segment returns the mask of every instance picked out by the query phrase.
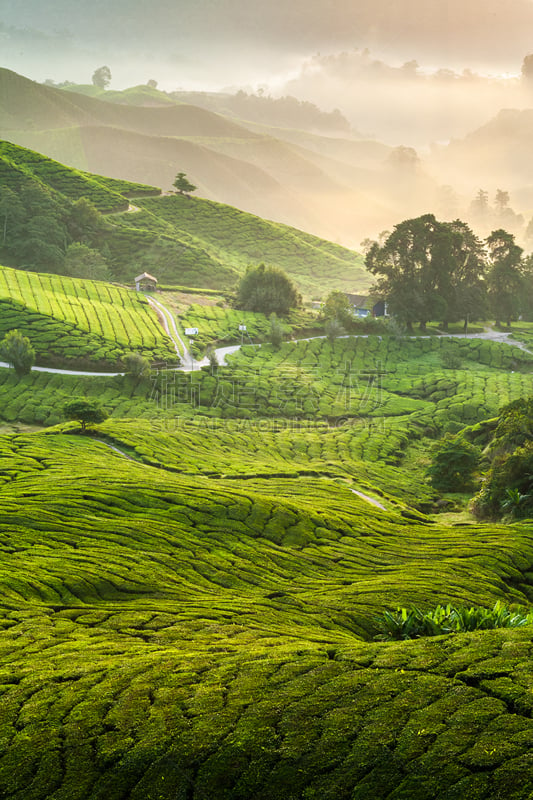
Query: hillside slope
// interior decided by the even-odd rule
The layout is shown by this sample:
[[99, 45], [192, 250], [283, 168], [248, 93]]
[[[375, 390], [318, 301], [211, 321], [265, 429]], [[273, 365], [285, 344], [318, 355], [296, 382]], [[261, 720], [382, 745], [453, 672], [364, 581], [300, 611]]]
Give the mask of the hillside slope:
[[46, 364], [95, 368], [95, 365], [120, 366], [120, 361], [127, 353], [138, 352], [153, 361], [176, 361], [176, 354], [171, 342], [164, 333], [155, 315], [143, 295], [99, 281], [82, 280], [53, 275], [39, 274], [0, 267], [0, 338], [11, 329], [17, 329], [29, 338], [35, 350], [38, 364]]
[[[376, 146], [363, 171], [354, 168], [349, 148], [338, 148], [325, 142], [326, 153], [319, 153], [316, 146], [307, 147], [305, 134], [296, 142], [288, 142], [286, 136], [228, 118], [203, 108], [180, 103], [161, 107], [123, 104], [36, 84], [4, 69], [0, 74], [0, 136], [45, 153], [71, 166], [128, 180], [145, 182], [169, 188], [177, 171], [185, 171], [207, 198], [222, 201], [271, 219], [298, 227], [354, 247], [365, 237], [392, 225], [400, 214], [414, 216], [428, 210], [428, 202], [433, 202], [437, 187], [426, 175], [422, 187], [417, 176], [403, 174], [398, 192], [385, 163], [389, 150]], [[160, 147], [165, 149], [167, 156], [161, 159]], [[132, 157], [123, 158], [130, 148]]]
[[[532, 734], [530, 687], [531, 630], [496, 631], [393, 644], [364, 642], [372, 633], [374, 612], [390, 602], [432, 603], [434, 596], [489, 603], [500, 597], [521, 602], [526, 598], [518, 587], [533, 564], [533, 540], [525, 526], [445, 528], [374, 509], [340, 484], [308, 478], [299, 485], [297, 502], [287, 480], [276, 479], [276, 494], [233, 481], [183, 476], [130, 460], [99, 443], [62, 433], [0, 439], [4, 471], [0, 491], [3, 561], [0, 573], [3, 668], [0, 704], [3, 745], [0, 776], [4, 799], [61, 797], [70, 800], [191, 797], [200, 800], [310, 800], [390, 797], [391, 790], [415, 800], [474, 795], [482, 800], [507, 797], [523, 800], [533, 787], [533, 770], [528, 754]], [[447, 554], [435, 565], [435, 552]], [[392, 531], [403, 532], [401, 545]]]
[[[8, 190], [15, 193], [18, 210], [16, 214], [11, 194], [5, 197], [7, 211], [5, 216], [6, 232], [2, 250], [5, 264], [62, 273], [67, 249], [70, 242], [79, 242], [96, 249], [105, 260], [113, 277], [129, 283], [142, 271], [155, 272], [160, 282], [199, 287], [232, 289], [248, 264], [263, 262], [285, 269], [305, 293], [322, 295], [332, 288], [361, 289], [369, 286], [370, 278], [363, 266], [363, 257], [350, 250], [281, 224], [270, 222], [232, 207], [203, 199], [178, 196], [159, 197], [160, 190], [146, 185], [92, 175], [72, 169], [32, 151], [7, 142], [0, 142], [0, 172], [3, 186], [0, 195]], [[77, 204], [85, 198], [107, 215], [100, 218]], [[159, 199], [154, 205], [149, 202], [151, 197]], [[132, 197], [136, 205], [129, 208]]]

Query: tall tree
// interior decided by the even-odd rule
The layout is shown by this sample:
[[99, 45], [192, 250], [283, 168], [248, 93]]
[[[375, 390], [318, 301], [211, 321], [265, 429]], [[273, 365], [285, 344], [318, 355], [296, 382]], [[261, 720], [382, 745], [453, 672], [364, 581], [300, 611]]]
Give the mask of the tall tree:
[[485, 317], [486, 308], [486, 286], [484, 278], [486, 266], [486, 260], [482, 242], [473, 232], [468, 225], [460, 220], [456, 220], [450, 223], [445, 223], [451, 235], [449, 242], [448, 267], [444, 272], [443, 279], [446, 283], [448, 291], [447, 302], [447, 316], [443, 322], [446, 330], [448, 321], [464, 320], [464, 328], [466, 333], [469, 321]]
[[523, 250], [515, 242], [513, 235], [501, 229], [492, 232], [486, 241], [489, 256], [490, 270], [487, 277], [488, 294], [490, 306], [497, 325], [504, 319], [509, 328], [512, 320], [519, 314], [521, 303], [521, 290], [523, 283], [523, 267], [522, 258]]
[[174, 188], [176, 189], [177, 193], [188, 196], [190, 193], [195, 191], [197, 187], [190, 182], [187, 178], [184, 172], [179, 172], [176, 177], [173, 183]]
[[109, 67], [104, 65], [96, 69], [92, 76], [92, 84], [105, 90], [110, 83], [112, 77], [111, 72]]
[[378, 276], [377, 292], [387, 300], [391, 313], [399, 319], [411, 332], [413, 323], [418, 321], [423, 331], [430, 319], [444, 318], [446, 311], [446, 299], [438, 289], [442, 289], [442, 273], [445, 268], [445, 257], [446, 249], [443, 239], [450, 235], [444, 224], [438, 222], [431, 213], [417, 218], [407, 220], [397, 225], [382, 246], [374, 242], [366, 256], [366, 265], [370, 272]]

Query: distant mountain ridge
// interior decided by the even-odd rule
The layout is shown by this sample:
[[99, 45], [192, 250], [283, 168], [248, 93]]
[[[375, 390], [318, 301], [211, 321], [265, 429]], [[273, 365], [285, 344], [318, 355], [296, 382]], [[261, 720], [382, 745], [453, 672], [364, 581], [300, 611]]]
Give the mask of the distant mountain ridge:
[[[36, 83], [4, 69], [0, 71], [0, 137], [40, 152], [76, 168], [121, 179], [161, 186], [163, 190], [169, 189], [177, 171], [185, 171], [204, 196], [278, 222], [282, 222], [356, 248], [364, 237], [377, 233], [397, 221], [398, 190], [387, 161], [391, 149], [374, 142], [319, 135], [308, 130], [291, 129], [230, 118], [201, 107], [181, 103], [162, 106], [117, 103]], [[415, 175], [414, 182], [402, 176], [402, 211], [414, 214], [427, 211], [427, 193], [435, 190], [425, 178], [423, 195]], [[130, 100], [139, 101], [139, 86], [121, 93]]]

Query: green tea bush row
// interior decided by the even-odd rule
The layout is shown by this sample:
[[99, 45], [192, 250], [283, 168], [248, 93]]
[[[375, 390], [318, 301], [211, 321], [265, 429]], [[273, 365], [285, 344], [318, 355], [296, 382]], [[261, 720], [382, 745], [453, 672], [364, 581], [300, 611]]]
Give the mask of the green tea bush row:
[[175, 351], [143, 295], [102, 282], [68, 278], [60, 276], [27, 272], [0, 267], [0, 302], [4, 309], [0, 324], [0, 329], [4, 332], [17, 327], [30, 337], [40, 358], [58, 356], [65, 359], [118, 362], [127, 351], [139, 351], [154, 360], [176, 361]]

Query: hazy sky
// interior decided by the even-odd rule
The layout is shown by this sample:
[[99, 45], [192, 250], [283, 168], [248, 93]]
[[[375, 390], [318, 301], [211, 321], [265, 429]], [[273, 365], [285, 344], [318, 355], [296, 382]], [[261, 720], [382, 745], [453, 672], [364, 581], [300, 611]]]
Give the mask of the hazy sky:
[[[0, 0], [0, 64], [33, 79], [90, 83], [95, 68], [108, 64], [113, 76], [111, 88], [123, 88], [155, 79], [163, 90], [242, 88], [253, 90], [262, 85], [273, 94], [291, 93], [329, 110], [337, 106], [357, 128], [392, 143], [416, 144], [463, 134], [504, 107], [522, 103], [512, 83], [474, 87], [466, 85], [461, 75], [466, 68], [482, 75], [519, 75], [524, 56], [533, 50], [533, 0], [258, 0]], [[451, 68], [462, 81], [456, 86], [424, 81], [425, 75], [441, 68]], [[415, 114], [429, 106], [436, 112], [417, 128]], [[402, 64], [417, 60], [418, 70], [398, 72]], [[389, 127], [386, 119], [395, 117], [395, 124]]]
[[518, 71], [524, 55], [533, 47], [533, 0], [282, 0], [147, 0], [0, 0], [0, 42], [3, 65], [37, 79], [90, 81], [91, 69], [103, 62], [111, 67], [117, 88], [154, 77], [166, 88], [203, 83], [215, 86], [231, 83], [252, 83], [296, 71], [302, 58], [315, 54], [367, 46], [380, 57], [402, 61], [414, 59], [429, 66], [462, 68], [471, 67], [495, 72]]

